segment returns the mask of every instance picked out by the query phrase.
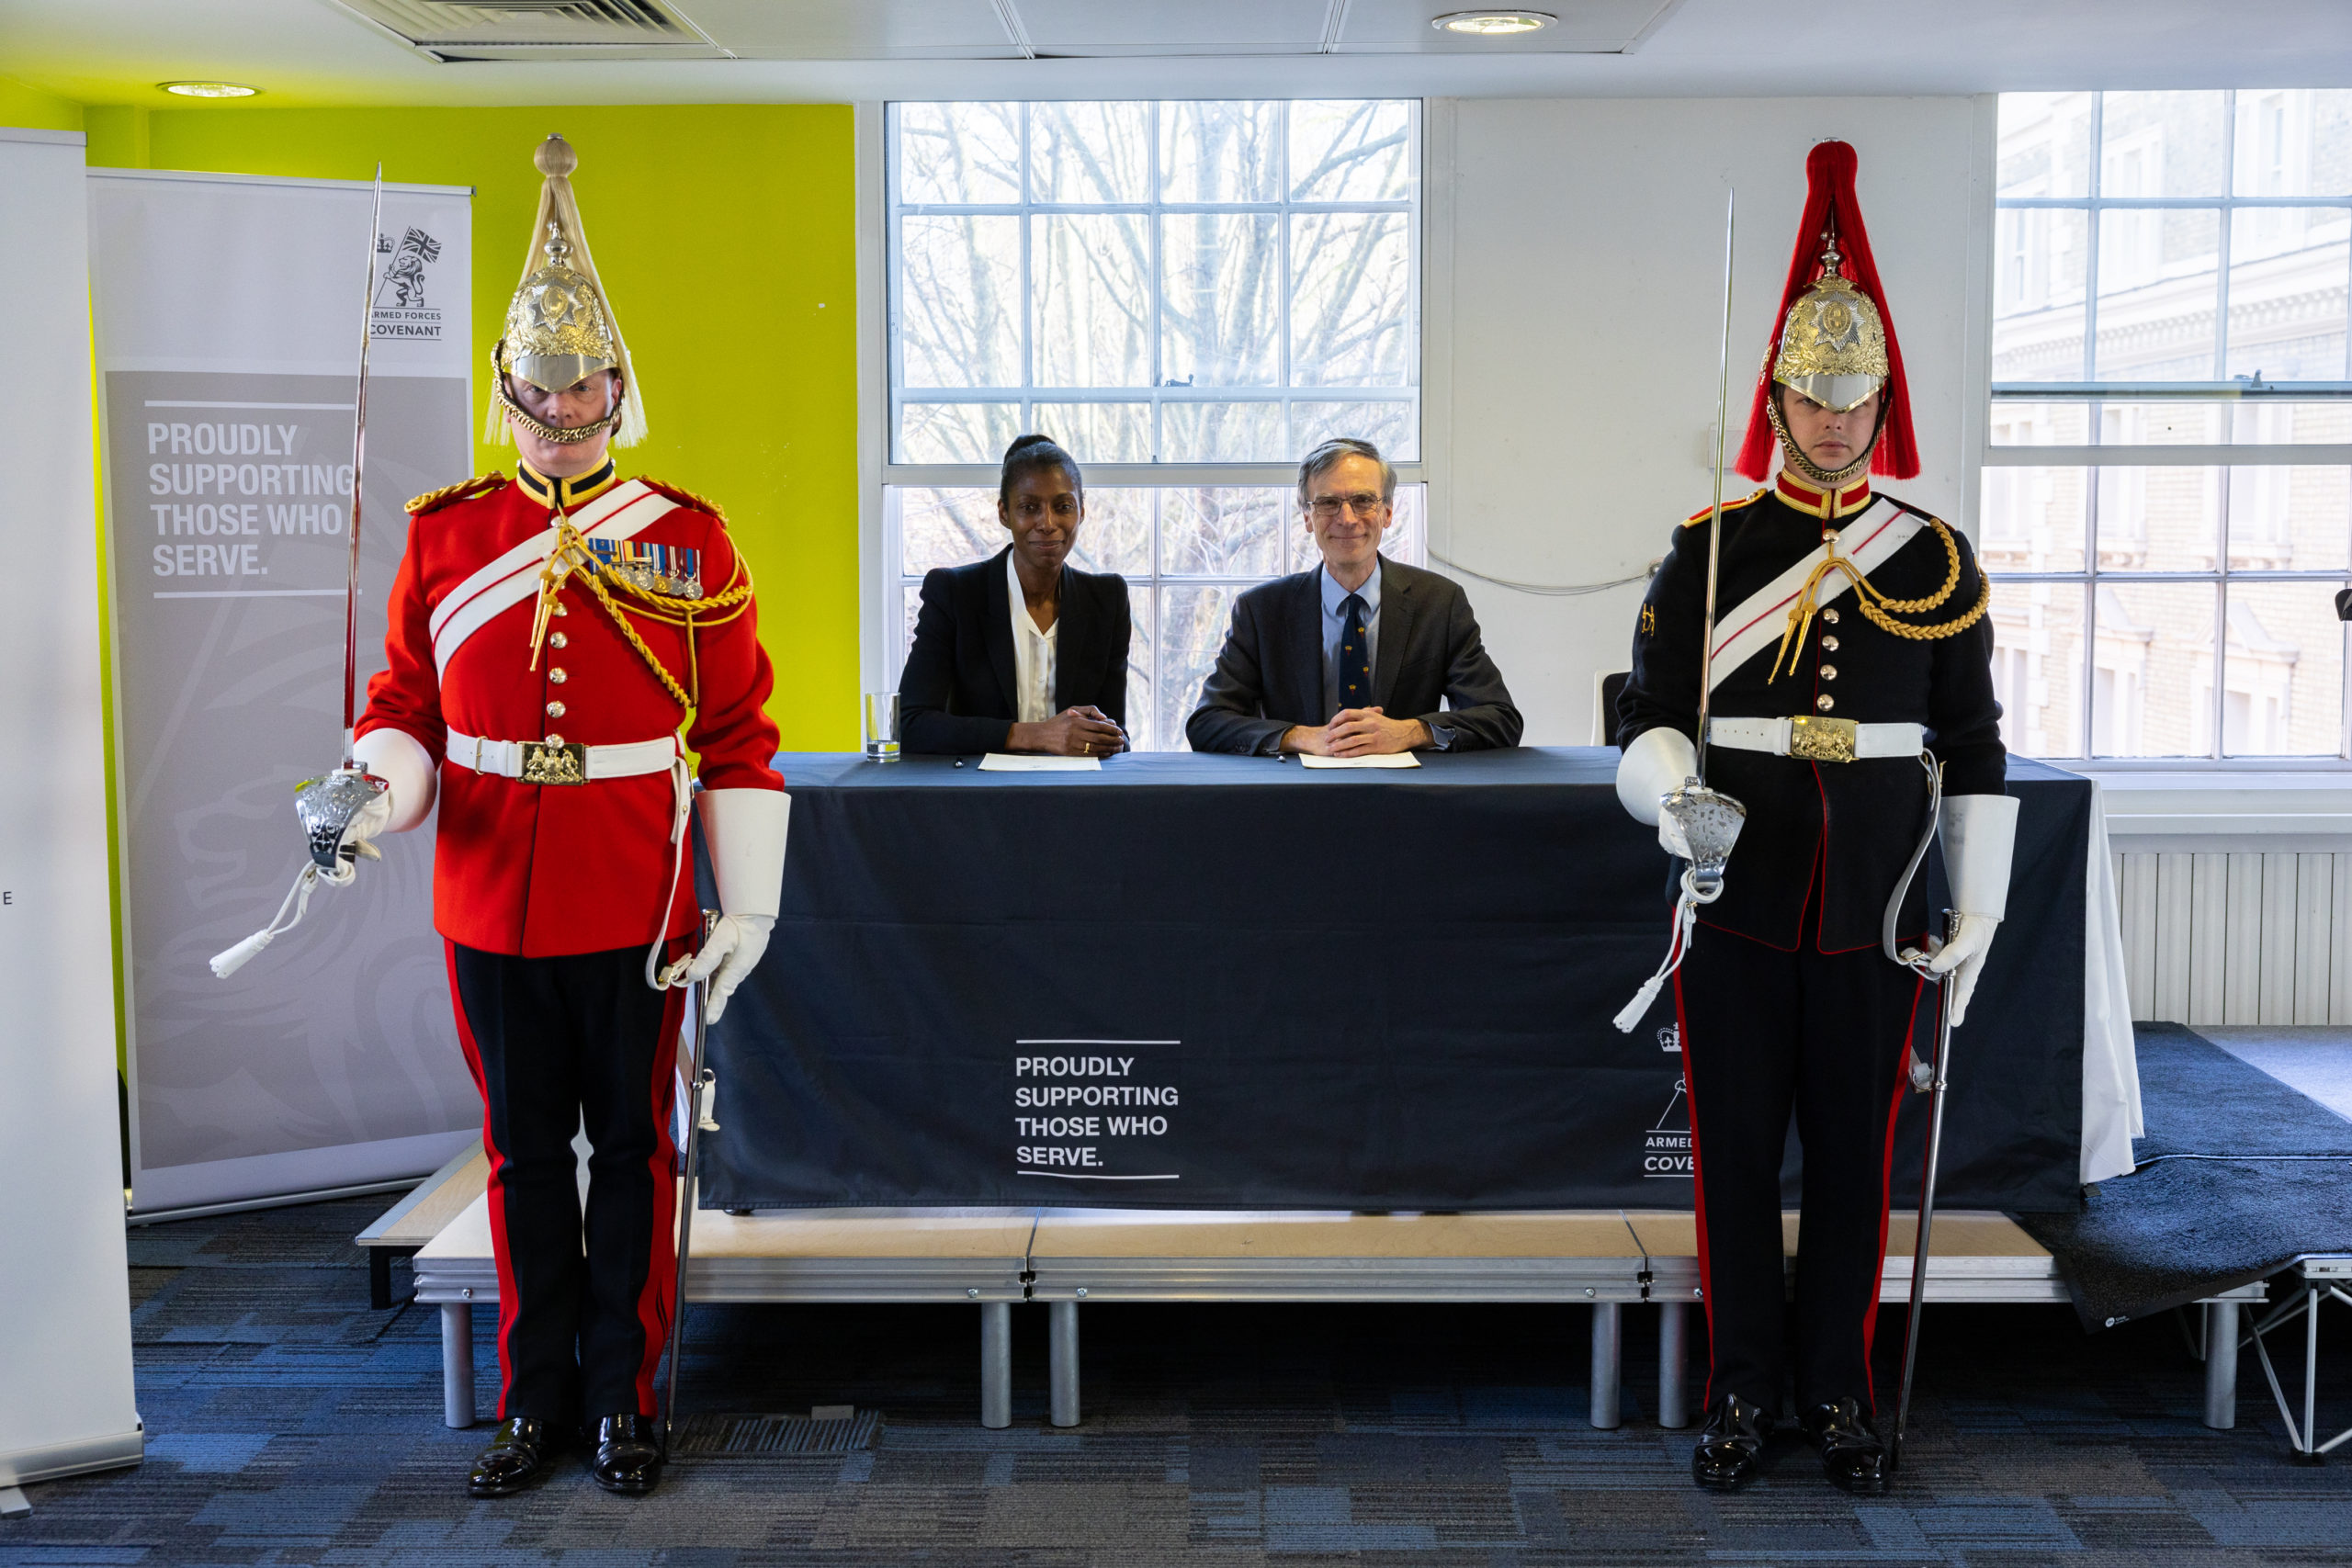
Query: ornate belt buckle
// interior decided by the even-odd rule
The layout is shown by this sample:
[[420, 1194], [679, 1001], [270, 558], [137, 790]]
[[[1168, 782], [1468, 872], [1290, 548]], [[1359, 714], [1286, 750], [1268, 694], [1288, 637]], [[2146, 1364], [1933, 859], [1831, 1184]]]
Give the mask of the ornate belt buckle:
[[587, 747], [577, 742], [525, 741], [523, 747], [520, 783], [542, 785], [580, 785], [588, 782], [586, 773]]
[[1859, 724], [1853, 720], [1811, 716], [1792, 716], [1788, 755], [1793, 758], [1820, 761], [1850, 762], [1858, 759]]

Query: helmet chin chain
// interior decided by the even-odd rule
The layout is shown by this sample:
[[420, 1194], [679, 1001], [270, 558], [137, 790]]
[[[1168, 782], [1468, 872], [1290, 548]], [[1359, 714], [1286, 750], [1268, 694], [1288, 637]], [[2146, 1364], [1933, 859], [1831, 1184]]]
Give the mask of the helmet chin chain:
[[1765, 398], [1766, 414], [1781, 446], [1785, 465], [1808, 483], [1833, 491], [1846, 489], [1866, 475], [1871, 458], [1887, 421], [1888, 406], [1883, 398], [1871, 440], [1850, 463], [1837, 471], [1824, 469], [1807, 457], [1786, 426], [1779, 395]]
[[606, 432], [616, 431], [622, 417], [622, 400], [616, 399], [614, 409], [608, 415], [582, 425], [571, 427], [550, 425], [534, 417], [520, 406], [508, 389], [507, 373], [500, 364], [502, 344], [492, 351], [492, 383], [494, 400], [515, 427], [537, 439], [557, 445], [571, 446], [589, 441]]

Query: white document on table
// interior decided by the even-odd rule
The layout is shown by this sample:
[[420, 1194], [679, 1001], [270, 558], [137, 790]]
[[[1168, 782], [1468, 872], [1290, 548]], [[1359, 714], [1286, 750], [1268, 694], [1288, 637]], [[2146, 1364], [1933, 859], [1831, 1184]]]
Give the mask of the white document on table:
[[1100, 772], [1102, 762], [1100, 758], [995, 753], [986, 753], [978, 765], [981, 771], [1012, 772]]
[[1361, 755], [1344, 758], [1299, 753], [1300, 763], [1310, 769], [1401, 769], [1420, 767], [1418, 759], [1410, 752]]

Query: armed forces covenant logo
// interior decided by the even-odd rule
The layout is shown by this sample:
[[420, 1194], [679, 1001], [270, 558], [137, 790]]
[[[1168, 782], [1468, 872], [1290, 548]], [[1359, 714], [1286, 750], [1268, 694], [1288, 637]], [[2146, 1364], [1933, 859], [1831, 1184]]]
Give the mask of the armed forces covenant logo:
[[1645, 1179], [1689, 1179], [1694, 1176], [1693, 1141], [1690, 1124], [1689, 1105], [1682, 1082], [1678, 1077], [1665, 1109], [1644, 1136], [1642, 1174]]
[[[1684, 1084], [1678, 1074], [1666, 1106], [1652, 1126], [1642, 1134], [1641, 1175], [1645, 1179], [1690, 1179], [1694, 1174], [1691, 1134]], [[1670, 1022], [1657, 1030], [1655, 1037], [1662, 1054], [1681, 1055], [1679, 1023]]]
[[378, 235], [379, 283], [372, 309], [372, 334], [378, 339], [439, 340], [443, 334], [442, 311], [429, 302], [429, 295], [437, 294], [438, 286], [432, 282], [432, 273], [443, 252], [440, 240], [412, 225], [397, 242], [388, 233]]

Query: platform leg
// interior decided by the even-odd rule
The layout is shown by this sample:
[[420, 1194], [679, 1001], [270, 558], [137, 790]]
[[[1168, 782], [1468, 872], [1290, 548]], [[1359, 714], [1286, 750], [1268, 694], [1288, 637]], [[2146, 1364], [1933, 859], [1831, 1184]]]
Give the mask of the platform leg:
[[2205, 1303], [2205, 1381], [2204, 1424], [2210, 1428], [2226, 1430], [2236, 1427], [2236, 1381], [2239, 1355], [2239, 1303], [2216, 1301]]
[[445, 1424], [451, 1428], [468, 1428], [475, 1423], [471, 1307], [467, 1302], [454, 1302], [442, 1304], [442, 1348], [444, 1366]]
[[1686, 1426], [1690, 1419], [1687, 1397], [1687, 1376], [1689, 1307], [1687, 1303], [1668, 1301], [1661, 1304], [1657, 1421], [1662, 1427], [1673, 1429]]
[[12, 1485], [0, 1486], [0, 1518], [17, 1519], [30, 1517], [32, 1510], [28, 1501], [21, 1488]]
[[1050, 1423], [1057, 1427], [1075, 1427], [1080, 1422], [1079, 1305], [1074, 1300], [1049, 1303]]
[[981, 1339], [981, 1425], [998, 1430], [1011, 1427], [1011, 1368], [1012, 1359], [1010, 1303], [983, 1303], [980, 1308]]
[[2316, 1389], [2319, 1341], [2319, 1309], [2323, 1293], [2313, 1286], [2307, 1291], [2306, 1322], [2307, 1338], [2305, 1363], [2303, 1447], [2306, 1455], [2316, 1455], [2319, 1439], [2316, 1426]]
[[1590, 1422], [1595, 1428], [1614, 1429], [1621, 1425], [1620, 1379], [1622, 1342], [1622, 1303], [1596, 1302], [1592, 1309], [1590, 1384]]
[[388, 1311], [392, 1305], [390, 1292], [390, 1277], [391, 1253], [390, 1248], [379, 1247], [368, 1248], [370, 1308], [376, 1311]]

